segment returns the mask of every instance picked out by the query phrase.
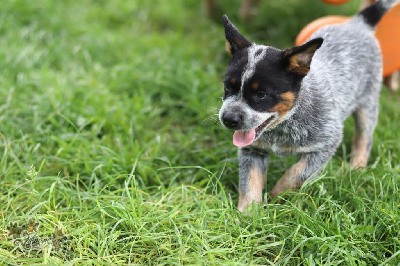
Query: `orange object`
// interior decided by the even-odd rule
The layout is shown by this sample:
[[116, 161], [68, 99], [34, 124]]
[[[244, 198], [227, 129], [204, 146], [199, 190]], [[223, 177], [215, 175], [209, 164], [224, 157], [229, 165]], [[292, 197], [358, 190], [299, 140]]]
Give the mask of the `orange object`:
[[349, 18], [345, 16], [340, 16], [330, 15], [332, 16], [327, 16], [319, 18], [306, 25], [300, 32], [297, 36], [295, 42], [296, 45], [300, 45], [304, 43], [313, 33], [322, 27], [325, 26], [342, 23], [348, 20]]
[[324, 2], [330, 4], [339, 5], [347, 2], [350, 0], [321, 0]]
[[[385, 14], [381, 21], [378, 24], [376, 28], [376, 36], [381, 45], [383, 60], [383, 74], [385, 77], [400, 69], [400, 4], [398, 4]], [[327, 16], [315, 20], [305, 26], [297, 36], [295, 43], [297, 45], [304, 43], [315, 31], [324, 26], [346, 22], [350, 18], [343, 16]]]
[[387, 12], [382, 19], [378, 24], [375, 33], [378, 40], [379, 40], [382, 52], [384, 65], [383, 66], [383, 74], [385, 77], [400, 69], [400, 4], [398, 4]]

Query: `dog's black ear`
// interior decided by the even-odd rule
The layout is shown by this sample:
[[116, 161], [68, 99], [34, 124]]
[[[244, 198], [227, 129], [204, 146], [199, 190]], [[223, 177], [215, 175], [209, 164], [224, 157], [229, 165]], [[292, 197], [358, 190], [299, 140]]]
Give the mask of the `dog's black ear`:
[[237, 29], [230, 21], [226, 15], [224, 15], [223, 18], [223, 22], [226, 40], [226, 51], [231, 55], [235, 54], [238, 51], [252, 45], [251, 42], [246, 39]]
[[323, 42], [323, 38], [317, 38], [312, 40], [311, 40], [304, 44], [303, 45], [294, 47], [285, 51], [284, 52], [284, 63], [286, 66], [287, 70], [295, 73], [301, 76], [306, 76], [310, 69], [310, 65], [315, 52], [321, 46]]

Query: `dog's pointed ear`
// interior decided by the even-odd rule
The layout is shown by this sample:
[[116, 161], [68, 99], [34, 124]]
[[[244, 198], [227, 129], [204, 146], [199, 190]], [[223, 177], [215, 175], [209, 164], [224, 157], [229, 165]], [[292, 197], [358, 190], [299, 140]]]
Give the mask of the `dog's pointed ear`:
[[317, 38], [312, 40], [311, 40], [301, 46], [297, 46], [290, 49], [284, 51], [284, 63], [288, 71], [293, 72], [301, 76], [306, 76], [310, 69], [311, 62], [315, 52], [321, 46], [323, 42], [323, 38]]
[[230, 21], [226, 15], [224, 15], [223, 18], [223, 22], [226, 40], [226, 50], [231, 56], [240, 50], [250, 46], [253, 44], [245, 38]]

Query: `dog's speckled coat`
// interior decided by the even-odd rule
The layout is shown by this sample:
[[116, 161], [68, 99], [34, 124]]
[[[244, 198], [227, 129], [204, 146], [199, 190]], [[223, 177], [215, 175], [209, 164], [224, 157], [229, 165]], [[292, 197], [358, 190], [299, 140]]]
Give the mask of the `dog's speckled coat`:
[[[261, 202], [264, 177], [268, 163], [268, 152], [272, 151], [279, 154], [300, 154], [300, 160], [285, 172], [271, 192], [272, 198], [286, 190], [299, 188], [303, 182], [317, 173], [334, 154], [342, 139], [343, 126], [344, 120], [353, 113], [356, 121], [356, 128], [351, 157], [351, 167], [366, 167], [372, 144], [372, 135], [377, 122], [379, 97], [382, 79], [382, 61], [379, 45], [372, 30], [381, 17], [396, 1], [378, 1], [376, 4], [366, 9], [347, 23], [325, 27], [315, 33], [310, 39], [311, 41], [302, 48], [283, 51], [277, 49], [248, 42], [224, 16], [225, 30], [229, 51], [233, 56], [227, 69], [225, 86], [229, 87], [229, 82], [234, 81], [241, 86], [235, 90], [226, 88], [224, 101], [220, 111], [221, 122], [228, 127], [241, 131], [258, 127], [268, 119], [272, 119], [267, 126], [257, 133], [256, 140], [249, 145], [239, 149], [239, 191], [240, 195], [238, 207], [241, 212], [252, 202]], [[254, 95], [253, 90], [266, 85], [259, 81], [261, 76], [270, 83], [260, 96]], [[285, 112], [277, 112], [279, 104], [287, 107]], [[284, 70], [279, 69], [286, 60], [288, 64]], [[284, 99], [285, 92], [290, 99]], [[250, 89], [247, 83], [253, 84]], [[270, 98], [266, 99], [265, 92]]]

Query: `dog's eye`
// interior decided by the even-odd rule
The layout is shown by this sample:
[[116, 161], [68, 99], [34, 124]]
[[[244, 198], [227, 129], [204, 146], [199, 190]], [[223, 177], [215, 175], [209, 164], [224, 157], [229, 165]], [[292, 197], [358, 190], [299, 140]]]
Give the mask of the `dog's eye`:
[[266, 98], [267, 97], [266, 93], [261, 91], [257, 91], [255, 95], [257, 99], [260, 99], [261, 100]]

